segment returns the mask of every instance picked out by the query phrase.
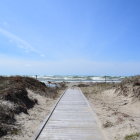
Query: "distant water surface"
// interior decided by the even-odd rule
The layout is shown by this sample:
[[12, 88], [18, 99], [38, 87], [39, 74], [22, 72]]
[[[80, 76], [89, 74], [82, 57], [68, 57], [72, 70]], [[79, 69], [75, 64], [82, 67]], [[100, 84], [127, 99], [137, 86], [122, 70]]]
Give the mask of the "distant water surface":
[[[118, 76], [119, 77], [107, 76], [37, 76], [37, 79], [47, 84], [49, 80], [51, 82], [57, 82], [55, 83], [60, 82], [121, 82], [124, 77]], [[35, 77], [34, 75], [33, 77]]]

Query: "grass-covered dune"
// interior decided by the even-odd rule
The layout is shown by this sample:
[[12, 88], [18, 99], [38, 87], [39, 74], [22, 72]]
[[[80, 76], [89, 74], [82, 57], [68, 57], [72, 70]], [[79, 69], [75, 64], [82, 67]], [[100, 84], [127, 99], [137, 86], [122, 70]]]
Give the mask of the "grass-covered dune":
[[[140, 100], [140, 76], [131, 76], [133, 77], [128, 77], [123, 79], [120, 83], [104, 83], [106, 82], [101, 83], [97, 83], [83, 84], [81, 83], [77, 86], [80, 87], [92, 87], [92, 91], [94, 94], [99, 93], [105, 90], [113, 88], [115, 89], [115, 93], [119, 95], [120, 95], [131, 97], [134, 99]], [[86, 92], [85, 93], [86, 95]]]
[[116, 89], [116, 93], [117, 92], [121, 95], [127, 96], [131, 97], [130, 96], [134, 98], [132, 99], [135, 99], [140, 100], [140, 76], [135, 76], [131, 77], [125, 78], [120, 84], [119, 83]]
[[92, 108], [96, 113], [99, 119], [99, 121], [100, 127], [103, 132], [103, 133], [108, 140], [140, 140], [140, 76], [135, 76], [131, 77], [128, 77], [122, 80], [122, 82], [118, 83], [90, 83], [80, 84], [78, 85], [81, 89], [89, 101]]
[[7, 134], [15, 134], [19, 131], [15, 125], [16, 120], [15, 117], [16, 114], [20, 114], [22, 112], [28, 114], [28, 109], [33, 108], [35, 104], [38, 104], [38, 99], [33, 98], [28, 95], [28, 90], [32, 90], [35, 94], [39, 94], [46, 97], [50, 98], [54, 98], [57, 97], [58, 93], [58, 90], [63, 88], [65, 87], [64, 83], [52, 88], [47, 86], [43, 83], [33, 78], [28, 77], [14, 76], [10, 77], [6, 77], [0, 76], [0, 137]]

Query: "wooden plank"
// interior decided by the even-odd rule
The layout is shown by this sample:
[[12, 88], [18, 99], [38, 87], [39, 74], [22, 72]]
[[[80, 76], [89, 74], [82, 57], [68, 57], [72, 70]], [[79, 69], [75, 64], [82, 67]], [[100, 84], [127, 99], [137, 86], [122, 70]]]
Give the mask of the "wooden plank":
[[63, 96], [55, 109], [46, 125], [38, 138], [38, 140], [103, 140], [103, 137], [100, 131], [96, 121], [96, 114], [92, 111], [83, 94], [78, 88], [74, 88], [76, 89], [68, 89]]

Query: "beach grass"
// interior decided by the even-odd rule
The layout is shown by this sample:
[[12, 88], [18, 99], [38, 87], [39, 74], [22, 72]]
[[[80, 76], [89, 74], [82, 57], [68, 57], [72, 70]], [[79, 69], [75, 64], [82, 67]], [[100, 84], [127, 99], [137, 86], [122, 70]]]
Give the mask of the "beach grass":
[[125, 136], [125, 140], [138, 140], [140, 137], [140, 133], [133, 133], [129, 135], [127, 135]]

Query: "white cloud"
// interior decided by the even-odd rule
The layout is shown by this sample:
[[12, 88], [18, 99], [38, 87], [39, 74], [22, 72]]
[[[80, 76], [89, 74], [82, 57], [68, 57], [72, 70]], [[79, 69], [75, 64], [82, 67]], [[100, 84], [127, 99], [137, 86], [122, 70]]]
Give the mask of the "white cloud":
[[0, 56], [0, 60], [1, 74], [21, 74], [26, 75], [31, 74], [31, 75], [35, 74], [44, 75], [44, 74], [48, 75], [65, 74], [63, 75], [70, 74], [76, 74], [83, 75], [85, 74], [94, 75], [136, 75], [140, 73], [140, 62], [98, 62], [86, 60], [73, 60], [75, 59], [68, 60], [58, 61], [60, 60], [52, 61], [37, 61], [21, 59], [11, 58], [7, 56]]
[[14, 43], [15, 43], [18, 48], [22, 49], [27, 53], [32, 52], [40, 55], [39, 56], [43, 55], [42, 54], [42, 53], [33, 47], [30, 43], [25, 40], [10, 32], [1, 28], [0, 29], [0, 33], [2, 34], [9, 39], [9, 42]]

